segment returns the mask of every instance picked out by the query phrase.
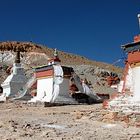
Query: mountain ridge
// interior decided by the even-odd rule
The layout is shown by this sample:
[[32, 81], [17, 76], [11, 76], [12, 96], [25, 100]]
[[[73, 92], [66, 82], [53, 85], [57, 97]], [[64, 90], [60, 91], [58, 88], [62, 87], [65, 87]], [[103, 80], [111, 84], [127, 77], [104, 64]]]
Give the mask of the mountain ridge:
[[[0, 49], [2, 52], [7, 51], [14, 51], [14, 52], [19, 49], [21, 51], [25, 53], [34, 52], [42, 53], [46, 54], [49, 58], [53, 57], [53, 53], [54, 49], [48, 47], [48, 46], [25, 41], [24, 42], [18, 41], [3, 41], [5, 42], [0, 42]], [[95, 60], [91, 60], [83, 56], [77, 55], [78, 54], [69, 53], [59, 50], [58, 51], [59, 57], [62, 63], [62, 64], [67, 65], [94, 65], [98, 67], [119, 73], [122, 72], [122, 68], [114, 66], [110, 64], [104, 62], [100, 62]]]

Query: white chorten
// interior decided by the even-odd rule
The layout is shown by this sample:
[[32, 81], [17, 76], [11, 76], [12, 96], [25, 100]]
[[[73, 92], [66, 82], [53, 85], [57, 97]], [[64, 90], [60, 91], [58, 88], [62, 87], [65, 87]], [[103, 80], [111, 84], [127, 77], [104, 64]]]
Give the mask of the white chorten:
[[20, 90], [21, 90], [27, 81], [27, 79], [24, 72], [24, 67], [23, 69], [20, 63], [20, 51], [18, 51], [16, 52], [16, 56], [15, 63], [13, 65], [12, 72], [1, 85], [3, 89], [3, 96], [7, 97], [11, 97], [15, 96], [18, 92]]

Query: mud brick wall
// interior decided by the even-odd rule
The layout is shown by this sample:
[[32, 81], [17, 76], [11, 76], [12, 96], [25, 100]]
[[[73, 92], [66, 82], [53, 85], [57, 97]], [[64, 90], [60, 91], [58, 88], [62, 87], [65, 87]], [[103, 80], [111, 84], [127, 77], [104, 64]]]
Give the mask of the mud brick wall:
[[104, 113], [103, 120], [101, 121], [106, 122], [112, 123], [110, 122], [114, 123], [117, 122], [121, 122], [126, 123], [127, 126], [133, 126], [140, 127], [140, 112], [131, 113], [117, 112], [109, 112], [105, 114]]

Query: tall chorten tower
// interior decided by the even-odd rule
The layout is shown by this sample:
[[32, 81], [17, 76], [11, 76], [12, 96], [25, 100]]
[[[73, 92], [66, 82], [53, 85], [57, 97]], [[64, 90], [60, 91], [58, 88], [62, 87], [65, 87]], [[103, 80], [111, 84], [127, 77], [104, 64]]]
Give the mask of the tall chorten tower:
[[27, 81], [27, 79], [24, 72], [24, 68], [22, 68], [20, 61], [20, 51], [18, 50], [17, 49], [16, 54], [15, 61], [13, 65], [12, 72], [1, 85], [3, 89], [3, 94], [7, 97], [11, 97], [17, 94], [19, 90], [21, 90]]

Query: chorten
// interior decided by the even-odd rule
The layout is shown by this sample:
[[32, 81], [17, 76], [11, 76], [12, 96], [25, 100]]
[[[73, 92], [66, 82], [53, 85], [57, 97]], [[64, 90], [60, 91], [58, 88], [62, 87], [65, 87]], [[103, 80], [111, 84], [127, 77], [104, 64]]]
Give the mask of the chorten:
[[15, 61], [13, 65], [12, 72], [1, 85], [3, 89], [3, 95], [5, 95], [7, 97], [11, 97], [15, 96], [18, 92], [20, 90], [21, 90], [27, 81], [27, 79], [24, 72], [24, 68], [21, 66], [20, 59], [20, 50], [17, 50], [16, 53]]

